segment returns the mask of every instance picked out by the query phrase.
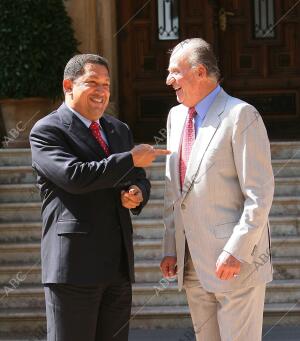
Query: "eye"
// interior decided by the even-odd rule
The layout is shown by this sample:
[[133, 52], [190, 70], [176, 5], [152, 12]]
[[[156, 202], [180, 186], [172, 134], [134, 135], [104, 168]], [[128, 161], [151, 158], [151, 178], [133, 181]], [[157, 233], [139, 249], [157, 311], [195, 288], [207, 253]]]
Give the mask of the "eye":
[[86, 81], [85, 83], [89, 86], [93, 87], [98, 85], [97, 84], [95, 81]]

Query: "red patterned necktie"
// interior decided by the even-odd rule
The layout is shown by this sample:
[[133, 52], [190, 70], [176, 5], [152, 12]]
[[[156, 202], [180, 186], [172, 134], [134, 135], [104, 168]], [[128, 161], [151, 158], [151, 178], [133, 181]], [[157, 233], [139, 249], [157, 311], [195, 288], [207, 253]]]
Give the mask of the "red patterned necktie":
[[194, 107], [190, 108], [189, 109], [188, 114], [185, 125], [183, 133], [180, 156], [179, 169], [181, 190], [183, 187], [183, 185], [186, 172], [187, 166], [191, 151], [193, 145], [195, 140], [195, 131], [194, 122], [193, 120], [197, 113]]
[[90, 129], [93, 135], [97, 141], [100, 145], [104, 152], [105, 152], [106, 156], [108, 156], [110, 155], [110, 151], [108, 147], [108, 146], [105, 141], [101, 135], [100, 130], [100, 126], [98, 122], [93, 121], [90, 126]]

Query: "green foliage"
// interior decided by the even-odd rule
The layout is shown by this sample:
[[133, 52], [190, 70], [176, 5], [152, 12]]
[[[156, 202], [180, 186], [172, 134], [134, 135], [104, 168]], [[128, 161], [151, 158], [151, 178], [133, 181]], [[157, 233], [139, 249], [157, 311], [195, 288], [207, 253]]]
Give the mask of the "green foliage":
[[0, 98], [48, 97], [49, 98], [56, 98], [60, 96], [62, 87], [63, 70], [66, 63], [77, 51], [77, 44], [71, 24], [71, 20], [67, 14], [62, 0], [0, 0]]

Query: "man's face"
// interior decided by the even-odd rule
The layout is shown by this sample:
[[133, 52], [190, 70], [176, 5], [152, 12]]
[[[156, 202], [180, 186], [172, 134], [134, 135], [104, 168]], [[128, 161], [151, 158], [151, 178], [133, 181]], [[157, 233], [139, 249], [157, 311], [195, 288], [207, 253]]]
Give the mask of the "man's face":
[[103, 114], [109, 103], [110, 91], [110, 77], [107, 68], [103, 65], [87, 63], [84, 67], [84, 74], [72, 81], [70, 80], [64, 80], [64, 86], [68, 100], [67, 103], [75, 110], [85, 117], [92, 121], [99, 119]]
[[198, 69], [190, 66], [188, 59], [184, 53], [176, 53], [171, 56], [168, 70], [169, 72], [166, 82], [167, 85], [172, 86], [175, 91], [176, 91], [177, 101], [182, 104], [188, 107], [193, 107], [201, 100], [201, 96], [199, 92], [199, 78]]

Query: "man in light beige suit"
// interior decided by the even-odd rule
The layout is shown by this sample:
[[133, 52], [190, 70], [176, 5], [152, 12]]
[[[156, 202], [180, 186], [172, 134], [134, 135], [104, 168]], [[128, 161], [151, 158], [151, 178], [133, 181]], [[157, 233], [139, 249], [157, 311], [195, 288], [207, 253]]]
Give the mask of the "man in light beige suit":
[[165, 277], [178, 276], [179, 289], [185, 288], [190, 309], [197, 341], [261, 341], [264, 299], [266, 283], [272, 280], [272, 269], [270, 251], [270, 238], [268, 215], [271, 207], [274, 189], [274, 180], [271, 163], [270, 146], [266, 130], [260, 115], [253, 106], [229, 95], [218, 85], [219, 69], [210, 45], [202, 39], [197, 38], [184, 41], [177, 45], [171, 53], [167, 85], [174, 87], [179, 105], [170, 110], [167, 126], [168, 132], [167, 148], [173, 153], [167, 157], [166, 171], [164, 256], [160, 266]]

